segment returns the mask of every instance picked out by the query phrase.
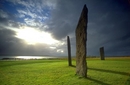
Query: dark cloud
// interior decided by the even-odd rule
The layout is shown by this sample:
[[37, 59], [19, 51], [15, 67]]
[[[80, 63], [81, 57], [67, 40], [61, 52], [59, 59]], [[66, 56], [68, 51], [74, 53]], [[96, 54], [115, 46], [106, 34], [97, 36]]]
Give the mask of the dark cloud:
[[50, 29], [56, 39], [60, 39], [59, 40], [66, 37], [67, 35], [73, 32], [74, 32], [74, 30], [76, 27], [77, 21], [78, 23], [79, 16], [81, 12], [83, 5], [84, 5], [82, 1], [82, 3], [77, 3], [77, 0], [75, 1], [61, 1], [59, 0], [58, 4], [57, 5], [56, 9], [52, 10], [51, 15], [51, 17], [49, 21], [48, 20], [48, 24], [50, 28], [49, 31]]
[[[129, 39], [130, 36], [129, 35], [130, 29], [129, 31], [130, 26], [129, 24], [130, 20], [127, 18], [130, 18], [130, 7], [126, 0], [118, 0], [120, 1], [112, 0], [107, 1], [97, 0], [90, 0], [81, 2], [76, 0], [75, 2], [73, 1], [64, 1], [60, 2], [59, 0], [59, 3], [56, 9], [52, 11], [52, 17], [50, 21], [49, 27], [50, 27], [49, 31], [51, 31], [56, 39], [60, 39], [64, 38], [68, 35], [75, 32], [75, 29], [81, 12], [83, 5], [86, 3], [88, 7], [89, 12], [88, 13], [89, 22], [88, 25], [88, 41], [87, 45], [88, 49], [88, 55], [99, 55], [99, 49], [101, 46], [105, 46], [106, 50], [106, 55], [119, 55], [119, 52], [123, 51], [125, 48], [123, 45], [124, 44], [129, 43], [129, 41], [123, 39]], [[72, 48], [75, 52], [75, 40], [74, 38], [71, 39], [74, 40], [74, 42], [72, 44]], [[129, 47], [128, 44], [126, 49], [130, 48]], [[124, 49], [122, 50], [116, 50], [120, 48], [120, 49]], [[75, 36], [75, 34], [73, 34], [73, 38]], [[125, 51], [124, 53], [121, 55], [125, 55]], [[114, 50], [115, 52], [111, 54]], [[75, 53], [74, 51], [73, 53]], [[126, 55], [128, 55], [127, 53]]]
[[[8, 55], [8, 52], [12, 53], [10, 52], [14, 50], [10, 50], [14, 48], [13, 46], [13, 48], [11, 47], [15, 44], [13, 43], [20, 42], [19, 40], [18, 40], [14, 37], [15, 33], [14, 31], [6, 29], [0, 29], [0, 41], [1, 39], [0, 44], [0, 54], [3, 55], [1, 54], [6, 54], [6, 51]], [[15, 45], [15, 47], [16, 47], [16, 46]]]

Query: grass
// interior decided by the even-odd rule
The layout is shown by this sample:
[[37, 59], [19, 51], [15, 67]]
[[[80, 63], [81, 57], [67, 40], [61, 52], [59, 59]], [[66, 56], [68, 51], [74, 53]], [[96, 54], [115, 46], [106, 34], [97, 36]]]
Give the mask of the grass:
[[[69, 67], [68, 64], [67, 60], [57, 60], [31, 60], [13, 61], [0, 61], [0, 85], [130, 85], [130, 58], [109, 58], [104, 61], [102, 61], [97, 58], [87, 59], [88, 71], [88, 78], [80, 78], [80, 77], [75, 75], [75, 67]], [[73, 65], [75, 65], [75, 60], [73, 60]]]

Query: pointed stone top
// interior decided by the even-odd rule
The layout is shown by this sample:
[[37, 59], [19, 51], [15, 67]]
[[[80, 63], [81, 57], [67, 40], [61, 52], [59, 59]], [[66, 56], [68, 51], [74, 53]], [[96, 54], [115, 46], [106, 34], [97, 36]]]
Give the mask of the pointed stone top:
[[[82, 28], [83, 24], [86, 28], [88, 21], [88, 9], [86, 5], [87, 4], [85, 4], [82, 10], [78, 23], [76, 30], [76, 34], [80, 29], [84, 28], [83, 29], [85, 28], [83, 26]], [[81, 27], [80, 28], [80, 26], [81, 26]]]
[[[88, 9], [86, 5], [87, 4], [85, 4], [82, 10], [80, 17], [79, 22], [82, 20], [85, 20], [87, 24], [88, 20]], [[79, 23], [78, 22], [78, 24], [79, 24]]]
[[87, 8], [86, 4], [85, 3], [84, 8], [86, 7]]
[[86, 5], [86, 3], [83, 8], [83, 10], [87, 10], [88, 12], [88, 9]]

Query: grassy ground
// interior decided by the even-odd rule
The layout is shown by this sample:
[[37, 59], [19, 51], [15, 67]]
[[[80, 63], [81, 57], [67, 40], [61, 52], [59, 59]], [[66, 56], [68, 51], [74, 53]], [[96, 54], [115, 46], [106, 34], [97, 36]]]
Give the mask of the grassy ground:
[[[68, 64], [67, 60], [32, 60], [14, 61], [0, 61], [0, 85], [130, 85], [130, 58], [126, 59], [127, 58], [109, 58], [104, 61], [99, 60], [98, 58], [96, 59], [91, 58], [93, 59], [87, 59], [88, 69], [88, 78], [81, 78], [75, 75], [75, 67], [69, 67]], [[73, 60], [73, 65], [75, 65], [75, 60]]]

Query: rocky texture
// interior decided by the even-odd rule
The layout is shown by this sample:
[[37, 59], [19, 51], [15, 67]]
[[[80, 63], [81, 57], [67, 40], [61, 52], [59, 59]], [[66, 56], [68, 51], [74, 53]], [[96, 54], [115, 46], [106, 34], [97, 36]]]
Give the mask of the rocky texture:
[[68, 65], [71, 66], [72, 66], [71, 57], [71, 48], [69, 36], [67, 36], [67, 40], [68, 52]]
[[100, 54], [101, 60], [105, 60], [104, 51], [104, 47], [101, 47], [100, 50]]
[[80, 17], [76, 30], [76, 74], [82, 77], [87, 77], [87, 69], [86, 56], [87, 52], [86, 54], [86, 48], [87, 34], [87, 30], [88, 16], [88, 10], [85, 4], [84, 6]]

